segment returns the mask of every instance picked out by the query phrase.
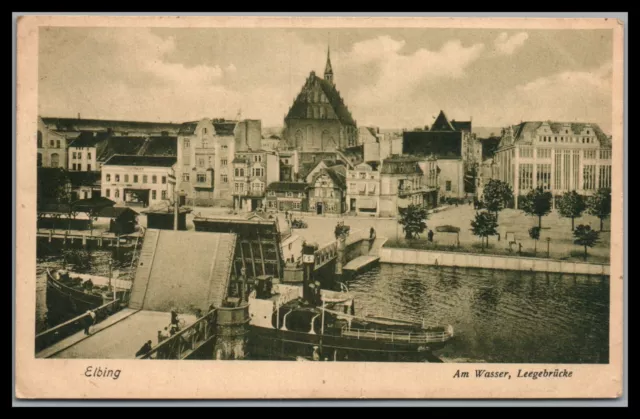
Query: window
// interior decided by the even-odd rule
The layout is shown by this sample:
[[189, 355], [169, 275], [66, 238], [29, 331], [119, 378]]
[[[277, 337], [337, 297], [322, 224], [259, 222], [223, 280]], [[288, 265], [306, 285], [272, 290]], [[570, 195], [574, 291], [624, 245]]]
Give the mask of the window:
[[264, 176], [264, 169], [262, 168], [253, 168], [253, 176], [258, 177]]
[[451, 191], [452, 189], [452, 185], [451, 181], [446, 181], [445, 183], [445, 187], [446, 191]]
[[274, 208], [274, 206], [275, 202], [270, 200], [268, 201], [267, 202], [267, 207], [270, 208]]
[[293, 202], [293, 209], [299, 210], [301, 207], [301, 203], [296, 201], [297, 202]]
[[536, 186], [541, 187], [545, 190], [551, 190], [551, 164], [538, 164], [536, 174]]
[[55, 153], [51, 155], [51, 167], [57, 168], [58, 166], [59, 168], [59, 155], [56, 153]]
[[189, 173], [183, 173], [182, 175], [182, 179], [184, 182], [188, 182], [190, 177], [189, 178]]
[[584, 158], [587, 159], [595, 159], [596, 157], [596, 150], [584, 150]]
[[228, 183], [228, 176], [226, 174], [222, 174], [224, 175], [221, 175], [221, 179], [222, 183]]
[[261, 162], [262, 160], [262, 156], [258, 155], [254, 155], [254, 162]]
[[184, 139], [183, 142], [183, 148], [190, 148], [190, 140], [188, 139]]
[[153, 201], [154, 200], [158, 199], [157, 198], [157, 192], [156, 190], [152, 190], [151, 193]]
[[533, 149], [529, 148], [521, 148], [520, 147], [519, 152], [520, 157], [525, 158], [529, 158], [533, 157]]
[[152, 175], [152, 183], [155, 184], [157, 183], [157, 175]]
[[138, 175], [133, 175], [133, 183], [138, 183]]
[[255, 192], [262, 192], [264, 189], [264, 184], [257, 182], [252, 184], [252, 190]]
[[221, 166], [225, 167], [226, 165], [227, 167], [228, 160], [226, 159], [221, 159]]
[[161, 181], [162, 184], [166, 184], [167, 182], [167, 180], [166, 176], [162, 176]]
[[204, 167], [205, 163], [205, 162], [204, 158], [199, 158], [198, 161], [198, 166], [200, 167]]
[[88, 152], [87, 155], [87, 159], [91, 160], [89, 159], [93, 158], [91, 156], [91, 152]]
[[60, 140], [56, 140], [56, 148], [61, 148], [61, 142]]
[[[115, 182], [120, 182], [120, 176], [121, 175], [117, 174], [115, 176]], [[128, 181], [128, 175], [125, 175], [125, 181]]]
[[606, 160], [611, 159], [611, 150], [607, 149], [601, 149], [599, 152], [599, 156], [601, 160]]
[[166, 200], [167, 198], [167, 191], [163, 190], [162, 192], [161, 190], [161, 198], [162, 200]]
[[519, 188], [522, 190], [527, 190], [533, 188], [533, 164], [520, 164], [519, 183]]
[[359, 175], [360, 179], [366, 179], [366, 173], [362, 172]]
[[588, 190], [595, 190], [596, 186], [596, 165], [584, 165], [583, 170], [583, 189]]
[[303, 193], [298, 193], [298, 197], [300, 198], [304, 198], [305, 194]]
[[223, 145], [221, 146], [222, 150], [225, 150], [229, 147], [227, 145]]
[[43, 146], [42, 133], [41, 131], [37, 131], [37, 148], [42, 148]]
[[542, 158], [546, 159], [551, 158], [551, 149], [545, 148], [539, 148], [541, 149], [537, 149], [537, 158]]
[[88, 164], [87, 167], [87, 171], [91, 171], [91, 164]]
[[143, 175], [143, 183], [146, 183], [144, 184], [148, 183], [148, 177], [147, 175]]
[[73, 171], [77, 170], [77, 166], [76, 163], [73, 163], [72, 165], [72, 169]]
[[293, 197], [293, 193], [291, 192], [286, 192], [286, 197]]
[[611, 186], [612, 166], [610, 165], [601, 165], [599, 168], [600, 171], [599, 176], [599, 188], [610, 188]]
[[76, 152], [72, 152], [72, 159], [76, 159], [77, 154]]
[[354, 192], [356, 188], [356, 184], [354, 183], [350, 183], [349, 186], [349, 190], [353, 192], [353, 190]]
[[43, 154], [39, 153], [37, 155], [37, 167], [42, 167], [42, 155]]
[[106, 189], [105, 191], [106, 197], [110, 197], [110, 189]]
[[202, 174], [198, 173], [197, 176], [197, 182], [200, 183], [205, 183], [206, 181], [206, 174]]
[[119, 189], [116, 189], [114, 195], [115, 198], [119, 198], [120, 196], [120, 194]]
[[54, 147], [55, 143], [54, 140], [50, 140], [50, 147]]

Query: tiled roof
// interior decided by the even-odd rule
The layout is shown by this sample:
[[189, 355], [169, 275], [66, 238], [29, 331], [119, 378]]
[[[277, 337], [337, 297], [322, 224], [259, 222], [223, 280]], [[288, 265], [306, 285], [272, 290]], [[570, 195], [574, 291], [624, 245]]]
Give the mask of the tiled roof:
[[145, 142], [147, 137], [137, 136], [138, 137], [128, 136], [112, 136], [107, 138], [97, 155], [97, 160], [103, 162], [115, 155], [133, 155], [137, 154]]
[[[333, 84], [317, 76], [312, 72], [308, 79], [307, 83], [317, 82], [328, 99], [335, 113], [340, 121], [344, 124], [355, 126], [355, 122], [350, 112], [339, 93]], [[307, 119], [307, 110], [308, 104], [305, 91], [307, 85], [305, 84], [290, 109], [285, 119]]]
[[334, 170], [330, 168], [326, 168], [319, 171], [314, 177], [314, 181], [319, 177], [326, 174], [332, 179], [334, 183], [338, 188], [345, 189], [346, 187], [346, 180], [344, 176]]
[[285, 192], [289, 192], [304, 193], [308, 186], [306, 183], [298, 182], [273, 182], [267, 186], [266, 191]]
[[126, 155], [114, 155], [103, 164], [106, 166], [112, 166], [116, 165], [125, 166], [158, 167], [172, 167], [176, 162], [176, 157], [170, 156], [148, 156]]
[[432, 125], [431, 131], [461, 131], [472, 132], [472, 125], [471, 121], [459, 121], [451, 120], [450, 122], [445, 113], [441, 110], [438, 116]]
[[42, 119], [45, 124], [52, 129], [60, 131], [108, 131], [109, 129], [113, 131], [136, 132], [143, 132], [147, 133], [167, 131], [171, 133], [176, 133], [182, 124], [155, 122], [129, 121], [115, 120], [80, 119], [74, 118], [65, 118], [43, 117]]
[[147, 156], [177, 156], [177, 137], [173, 136], [162, 136], [158, 137], [150, 137], [147, 146], [142, 155]]
[[213, 126], [214, 124], [215, 131], [217, 136], [233, 136], [234, 132], [237, 122], [235, 121], [227, 121], [215, 122], [214, 120]]
[[179, 132], [178, 130], [178, 135], [182, 136], [185, 135], [193, 135], [198, 124], [198, 122], [184, 122], [180, 127]]
[[[581, 135], [587, 124], [591, 128], [600, 142], [600, 144], [606, 147], [611, 146], [611, 143], [607, 135], [601, 129], [598, 124], [592, 123], [560, 122], [556, 121], [546, 121], [550, 128], [553, 134], [561, 135], [565, 126], [568, 126], [570, 131], [569, 135]], [[533, 139], [532, 137], [537, 130], [543, 125], [544, 121], [526, 121], [512, 126], [514, 134], [514, 140], [523, 143], [531, 143]]]
[[419, 174], [424, 174], [418, 163], [419, 159], [410, 156], [402, 157], [386, 158], [383, 162], [382, 167], [380, 171], [381, 174], [410, 174], [414, 173]]
[[99, 142], [104, 141], [111, 135], [106, 132], [102, 132], [82, 131], [69, 145], [69, 147], [95, 147]]

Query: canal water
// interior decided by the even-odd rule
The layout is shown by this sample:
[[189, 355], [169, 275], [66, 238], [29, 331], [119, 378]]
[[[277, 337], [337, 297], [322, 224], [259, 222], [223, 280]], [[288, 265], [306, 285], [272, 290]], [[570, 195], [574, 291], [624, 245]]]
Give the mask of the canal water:
[[347, 285], [356, 297], [356, 312], [408, 318], [431, 323], [450, 324], [454, 327], [455, 337], [446, 347], [436, 353], [444, 362], [547, 363], [609, 363], [609, 277], [581, 276], [525, 272], [388, 264], [382, 264], [350, 280]]
[[[356, 312], [407, 318], [430, 323], [450, 324], [454, 327], [455, 337], [446, 347], [436, 353], [444, 362], [549, 363], [609, 363], [609, 277], [581, 276], [539, 273], [406, 265], [383, 264], [347, 281], [349, 288], [356, 297]], [[46, 311], [46, 278], [43, 271], [48, 267], [60, 268], [63, 260], [59, 256], [38, 259], [37, 294], [37, 331], [43, 330]], [[89, 268], [85, 273], [108, 276], [108, 262], [111, 257], [111, 251], [93, 251], [90, 256]], [[119, 278], [128, 277], [131, 258], [131, 253], [115, 261], [114, 268], [120, 270]], [[66, 266], [72, 272], [74, 266]]]

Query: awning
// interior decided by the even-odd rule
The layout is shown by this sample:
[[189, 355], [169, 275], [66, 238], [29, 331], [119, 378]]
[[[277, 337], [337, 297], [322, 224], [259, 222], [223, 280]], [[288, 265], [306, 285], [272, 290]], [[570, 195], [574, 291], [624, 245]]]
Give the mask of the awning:
[[377, 207], [377, 202], [373, 199], [358, 199], [357, 202], [357, 207], [360, 209], [374, 209], [374, 211]]

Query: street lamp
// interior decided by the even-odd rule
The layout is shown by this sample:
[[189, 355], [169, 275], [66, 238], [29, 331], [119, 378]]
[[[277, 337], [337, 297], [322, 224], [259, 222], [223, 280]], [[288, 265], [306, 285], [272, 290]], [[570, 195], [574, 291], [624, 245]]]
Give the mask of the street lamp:
[[551, 238], [549, 237], [546, 238], [547, 244], [547, 258], [550, 258], [550, 244]]

